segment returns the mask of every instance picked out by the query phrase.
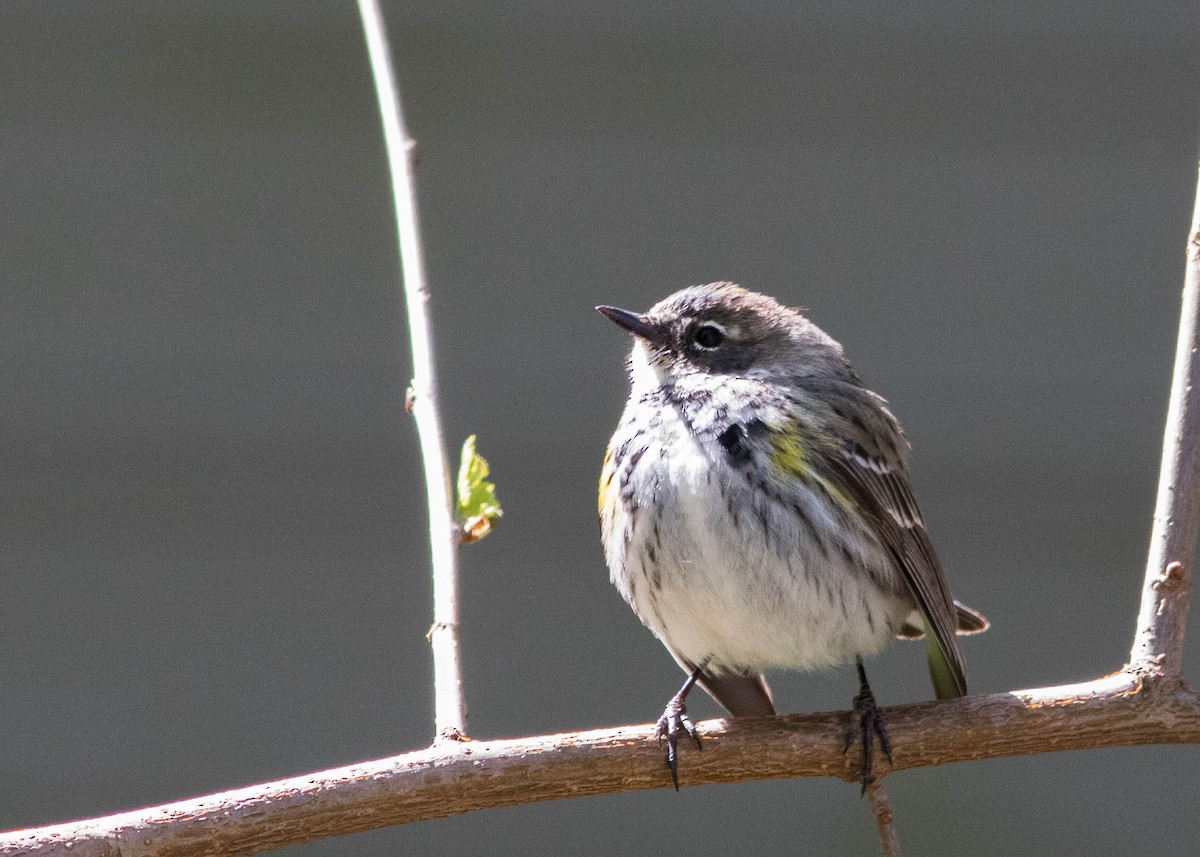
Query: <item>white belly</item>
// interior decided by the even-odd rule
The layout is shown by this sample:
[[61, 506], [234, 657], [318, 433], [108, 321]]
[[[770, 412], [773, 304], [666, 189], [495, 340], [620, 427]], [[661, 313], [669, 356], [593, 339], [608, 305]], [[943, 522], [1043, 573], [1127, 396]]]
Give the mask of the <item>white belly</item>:
[[[614, 582], [643, 621], [676, 656], [692, 664], [743, 672], [758, 672], [770, 668], [811, 669], [841, 663], [882, 649], [912, 606], [880, 588], [844, 552], [824, 546], [817, 532], [834, 524], [835, 511], [804, 485], [788, 486], [787, 502], [774, 501], [722, 457], [727, 455], [713, 440], [696, 440], [672, 408], [662, 410], [649, 447], [636, 466], [621, 474], [620, 489], [640, 506], [605, 533]], [[860, 537], [849, 539], [850, 556], [870, 555], [878, 549]]]

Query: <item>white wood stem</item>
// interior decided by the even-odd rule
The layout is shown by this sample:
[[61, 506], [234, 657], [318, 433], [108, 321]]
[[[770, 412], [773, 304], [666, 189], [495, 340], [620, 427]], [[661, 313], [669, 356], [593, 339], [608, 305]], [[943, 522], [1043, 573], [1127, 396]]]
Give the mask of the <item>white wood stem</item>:
[[408, 136], [381, 11], [376, 0], [358, 0], [382, 118], [386, 148], [391, 173], [398, 232], [400, 258], [412, 346], [413, 376], [407, 399], [418, 428], [427, 490], [434, 596], [433, 624], [428, 634], [433, 652], [435, 693], [435, 740], [457, 740], [465, 737], [467, 716], [459, 639], [458, 554], [460, 535], [453, 513], [450, 473], [439, 411], [432, 328], [416, 204], [414, 170], [415, 142]]
[[1200, 315], [1200, 180], [1187, 242], [1186, 267], [1181, 314], [1150, 546], [1139, 615], [1130, 660], [1132, 668], [1171, 677], [1180, 675], [1193, 562], [1200, 528], [1200, 343], [1197, 338]]

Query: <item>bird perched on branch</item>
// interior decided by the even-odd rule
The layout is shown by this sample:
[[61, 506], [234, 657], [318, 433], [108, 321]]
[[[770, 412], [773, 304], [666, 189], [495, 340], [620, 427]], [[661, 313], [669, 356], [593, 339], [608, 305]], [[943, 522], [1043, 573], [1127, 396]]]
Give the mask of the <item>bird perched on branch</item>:
[[875, 738], [889, 759], [892, 751], [861, 661], [896, 638], [927, 639], [929, 669], [937, 698], [964, 696], [968, 686], [956, 635], [986, 630], [987, 619], [952, 599], [907, 476], [908, 443], [884, 399], [864, 387], [836, 342], [796, 310], [727, 282], [679, 290], [644, 314], [602, 305], [598, 311], [633, 334], [629, 401], [607, 451], [600, 482], [599, 511], [605, 555], [617, 589], [688, 675], [656, 724], [676, 789], [680, 733], [700, 739], [684, 703], [697, 683], [734, 717], [776, 714], [763, 671], [775, 668], [806, 670], [854, 662], [860, 680], [846, 745], [861, 742], [863, 788], [870, 781]]

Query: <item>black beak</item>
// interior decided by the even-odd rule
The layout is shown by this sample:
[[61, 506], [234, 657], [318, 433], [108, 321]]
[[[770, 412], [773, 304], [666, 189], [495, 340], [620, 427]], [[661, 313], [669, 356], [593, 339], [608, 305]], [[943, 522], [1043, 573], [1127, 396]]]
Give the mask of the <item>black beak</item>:
[[657, 338], [657, 329], [653, 326], [645, 315], [610, 306], [597, 306], [596, 310], [609, 319], [634, 334], [646, 340], [653, 341]]

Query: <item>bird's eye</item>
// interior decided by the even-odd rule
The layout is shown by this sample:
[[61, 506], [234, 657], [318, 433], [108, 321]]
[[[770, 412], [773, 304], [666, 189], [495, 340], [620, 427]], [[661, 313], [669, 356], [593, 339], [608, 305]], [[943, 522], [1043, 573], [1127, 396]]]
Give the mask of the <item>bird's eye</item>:
[[693, 329], [691, 335], [692, 343], [703, 350], [713, 350], [720, 346], [726, 336], [724, 329], [719, 325], [710, 322], [700, 325]]

